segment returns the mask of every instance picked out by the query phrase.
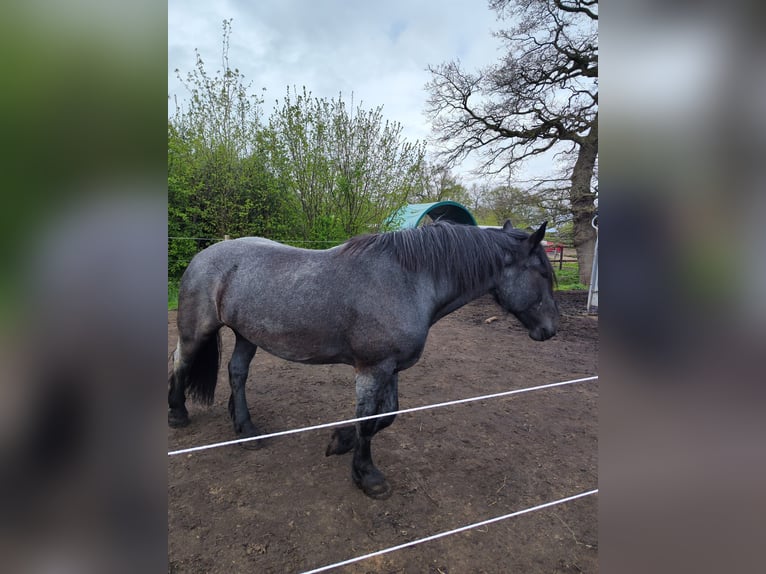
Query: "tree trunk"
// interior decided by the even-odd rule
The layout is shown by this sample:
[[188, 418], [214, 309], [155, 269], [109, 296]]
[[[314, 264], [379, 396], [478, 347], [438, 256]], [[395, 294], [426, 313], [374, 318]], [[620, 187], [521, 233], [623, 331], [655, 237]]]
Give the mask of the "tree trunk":
[[595, 214], [594, 195], [591, 189], [591, 185], [598, 151], [598, 119], [597, 115], [590, 131], [580, 143], [577, 159], [574, 166], [571, 178], [570, 201], [573, 218], [573, 229], [574, 241], [579, 267], [579, 274], [580, 282], [586, 285], [590, 284], [596, 236], [596, 232], [590, 224]]

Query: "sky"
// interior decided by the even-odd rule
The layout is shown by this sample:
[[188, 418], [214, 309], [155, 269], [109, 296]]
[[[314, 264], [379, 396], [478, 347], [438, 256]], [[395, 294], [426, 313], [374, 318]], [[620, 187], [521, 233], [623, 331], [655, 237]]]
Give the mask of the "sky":
[[[427, 67], [458, 59], [465, 70], [474, 71], [493, 63], [502, 55], [502, 44], [491, 33], [503, 27], [484, 0], [397, 0], [375, 1], [309, 0], [168, 0], [168, 93], [182, 101], [188, 94], [174, 72], [179, 69], [183, 77], [194, 68], [195, 48], [199, 50], [209, 73], [221, 69], [222, 20], [233, 18], [229, 55], [229, 65], [242, 71], [253, 92], [264, 96], [264, 112], [268, 116], [276, 100], [283, 98], [288, 87], [307, 88], [315, 97], [337, 98], [340, 92], [348, 103], [351, 96], [367, 110], [383, 106], [383, 119], [402, 123], [404, 138], [427, 141], [432, 134], [425, 113], [427, 94], [424, 85], [431, 79]], [[516, 173], [521, 178], [552, 173], [554, 168], [551, 159], [542, 158]], [[469, 159], [453, 170], [466, 184], [483, 180], [469, 173], [476, 163]]]

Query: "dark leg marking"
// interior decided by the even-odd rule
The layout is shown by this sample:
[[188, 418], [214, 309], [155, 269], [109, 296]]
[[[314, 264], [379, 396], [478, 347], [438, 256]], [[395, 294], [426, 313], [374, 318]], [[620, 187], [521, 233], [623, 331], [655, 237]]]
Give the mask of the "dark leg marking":
[[[356, 423], [357, 437], [352, 463], [352, 480], [366, 495], [376, 499], [386, 499], [391, 495], [392, 489], [382, 472], [374, 464], [371, 453], [371, 441], [373, 436], [393, 422], [395, 415]], [[356, 378], [357, 400], [356, 416], [361, 417], [393, 411], [398, 408], [398, 375], [390, 370], [379, 368], [368, 372], [358, 373]]]

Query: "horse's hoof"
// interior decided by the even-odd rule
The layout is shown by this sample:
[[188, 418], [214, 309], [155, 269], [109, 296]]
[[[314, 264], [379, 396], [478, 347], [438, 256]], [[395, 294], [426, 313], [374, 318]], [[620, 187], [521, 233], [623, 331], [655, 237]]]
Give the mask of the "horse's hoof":
[[[261, 434], [254, 425], [250, 424], [251, 425], [235, 427], [235, 431], [237, 432], [237, 439], [243, 439], [256, 437]], [[264, 445], [264, 440], [252, 440], [239, 443], [240, 447], [247, 450], [260, 450]]]
[[[253, 440], [250, 441], [239, 443], [240, 447], [247, 450], [260, 450], [264, 446], [262, 440]], [[238, 437], [241, 438], [250, 438], [248, 437]]]
[[385, 482], [373, 485], [362, 485], [362, 489], [365, 494], [373, 499], [382, 500], [388, 499], [392, 495], [393, 490], [388, 482], [384, 480]]
[[383, 475], [379, 472], [367, 474], [362, 478], [358, 477], [356, 473], [352, 469], [352, 480], [368, 497], [379, 500], [385, 500], [391, 496], [393, 489]]
[[345, 428], [335, 429], [332, 434], [330, 441], [326, 449], [325, 456], [338, 455], [345, 454], [353, 450], [356, 444], [356, 430], [353, 426], [349, 428]]
[[168, 423], [169, 427], [174, 428], [180, 428], [185, 427], [189, 425], [190, 421], [189, 417], [187, 413], [180, 413], [172, 411], [168, 411]]

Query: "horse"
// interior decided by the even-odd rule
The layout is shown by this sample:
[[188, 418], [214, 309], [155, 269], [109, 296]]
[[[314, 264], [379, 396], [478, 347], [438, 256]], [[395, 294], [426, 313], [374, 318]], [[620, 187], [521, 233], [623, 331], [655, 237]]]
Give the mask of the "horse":
[[[547, 221], [530, 235], [507, 222], [500, 228], [481, 228], [438, 221], [420, 228], [357, 236], [340, 245], [326, 250], [300, 249], [262, 238], [243, 238], [219, 242], [196, 254], [185, 271], [179, 284], [177, 320], [179, 337], [169, 378], [168, 423], [172, 428], [189, 425], [186, 392], [196, 401], [211, 405], [219, 371], [221, 326], [232, 328], [236, 338], [228, 369], [231, 392], [228, 407], [236, 435], [246, 437], [258, 435], [246, 402], [245, 386], [250, 364], [258, 347], [286, 360], [310, 364], [347, 363], [355, 368], [356, 418], [398, 411], [398, 373], [414, 365], [421, 357], [430, 327], [440, 319], [478, 297], [490, 293], [498, 304], [519, 320], [533, 340], [542, 341], [556, 335], [560, 315], [553, 295], [554, 271], [541, 244]], [[395, 414], [334, 429], [325, 456], [353, 453], [350, 475], [355, 485], [371, 498], [386, 499], [393, 489], [372, 460], [371, 441], [375, 434], [393, 424]]]

